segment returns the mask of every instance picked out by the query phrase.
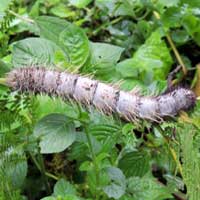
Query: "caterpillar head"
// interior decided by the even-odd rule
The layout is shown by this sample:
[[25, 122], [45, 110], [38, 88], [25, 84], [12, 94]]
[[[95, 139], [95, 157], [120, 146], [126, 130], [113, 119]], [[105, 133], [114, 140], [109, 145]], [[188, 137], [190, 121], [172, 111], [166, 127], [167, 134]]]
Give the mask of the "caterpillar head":
[[175, 90], [174, 90], [171, 95], [175, 97], [177, 104], [176, 102], [177, 106], [176, 104], [176, 110], [187, 110], [194, 107], [196, 102], [196, 96], [194, 92], [192, 90], [184, 88], [179, 88]]

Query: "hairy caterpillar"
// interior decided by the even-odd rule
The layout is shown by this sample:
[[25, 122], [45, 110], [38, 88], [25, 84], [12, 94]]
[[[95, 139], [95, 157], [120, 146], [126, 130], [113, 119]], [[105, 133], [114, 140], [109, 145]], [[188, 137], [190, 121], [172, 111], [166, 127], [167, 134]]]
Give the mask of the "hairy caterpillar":
[[144, 119], [154, 121], [162, 121], [163, 118], [175, 116], [181, 110], [186, 110], [194, 106], [196, 101], [196, 97], [192, 90], [182, 88], [178, 88], [165, 94], [158, 96], [144, 96], [119, 90], [104, 83], [74, 74], [52, 70], [41, 67], [28, 67], [26, 68], [18, 68], [11, 71], [7, 76], [7, 85], [14, 90], [27, 91], [35, 93], [45, 93], [52, 96], [53, 95], [59, 96], [65, 99], [73, 99], [76, 101], [86, 105], [91, 105], [107, 114], [112, 113], [117, 113], [121, 117], [129, 121], [134, 121], [138, 119]]

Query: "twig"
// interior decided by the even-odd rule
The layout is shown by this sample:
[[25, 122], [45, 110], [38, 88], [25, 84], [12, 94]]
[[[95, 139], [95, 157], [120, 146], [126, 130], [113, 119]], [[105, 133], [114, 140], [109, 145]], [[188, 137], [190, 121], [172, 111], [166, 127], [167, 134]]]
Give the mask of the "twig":
[[11, 10], [8, 10], [9, 13], [22, 20], [23, 21], [33, 24], [34, 22], [35, 24], [34, 20], [30, 19], [31, 18], [24, 17], [18, 14]]
[[7, 86], [6, 82], [6, 78], [0, 78], [0, 85], [4, 85]]
[[52, 193], [51, 192], [50, 186], [48, 180], [47, 175], [46, 177], [46, 172], [45, 168], [44, 161], [43, 157], [41, 153], [39, 153], [39, 156], [38, 154], [41, 168], [41, 172], [44, 183], [48, 194]]
[[[39, 171], [42, 173], [42, 170], [40, 165], [34, 155], [30, 152], [29, 153], [31, 158], [34, 163]], [[45, 172], [45, 175], [55, 180], [59, 180], [59, 178], [53, 174], [49, 173], [50, 172]]]
[[49, 173], [50, 172], [45, 172], [45, 175], [57, 181], [58, 179], [59, 181], [59, 178], [53, 174]]
[[96, 35], [100, 30], [105, 28], [109, 25], [111, 25], [115, 24], [123, 19], [122, 17], [119, 17], [111, 21], [107, 22], [103, 24], [98, 28], [94, 31], [93, 32], [94, 35]]
[[[46, 176], [49, 176], [50, 175], [49, 173], [45, 171], [45, 168], [42, 155], [40, 153], [39, 156], [40, 162], [38, 162], [38, 161], [32, 153], [31, 152], [29, 153], [32, 160], [40, 172], [42, 176], [47, 192], [50, 194], [50, 187]], [[52, 179], [54, 175], [51, 174], [51, 177]], [[54, 178], [55, 180], [55, 177]]]
[[95, 169], [96, 183], [97, 188], [95, 189], [97, 189], [95, 193], [96, 193], [95, 195], [95, 199], [98, 200], [99, 198], [98, 188], [99, 184], [100, 177], [99, 176], [99, 168], [97, 163], [96, 156], [93, 149], [92, 144], [92, 143], [89, 132], [87, 125], [86, 123], [84, 127], [86, 135], [88, 142], [89, 147], [92, 157]]
[[172, 157], [175, 162], [182, 177], [183, 177], [183, 170], [180, 162], [174, 149], [170, 147], [170, 145], [167, 139], [164, 134], [163, 129], [158, 125], [157, 127], [159, 131], [163, 137], [168, 147]]
[[[168, 32], [166, 35], [167, 40], [170, 45], [172, 49], [179, 64], [181, 65], [182, 69], [182, 70], [185, 76], [187, 73], [187, 69], [177, 49]], [[153, 11], [154, 16], [158, 19], [160, 19], [160, 17], [159, 13], [158, 13], [155, 11]]]
[[179, 64], [173, 71], [169, 73], [167, 81], [167, 86], [168, 88], [166, 89], [170, 90], [174, 84], [173, 77], [181, 68], [181, 67]]

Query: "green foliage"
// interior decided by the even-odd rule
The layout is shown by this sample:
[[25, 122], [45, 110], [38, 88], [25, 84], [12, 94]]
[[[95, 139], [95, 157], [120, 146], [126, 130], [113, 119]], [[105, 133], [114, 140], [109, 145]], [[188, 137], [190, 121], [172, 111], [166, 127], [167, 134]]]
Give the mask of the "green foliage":
[[[58, 48], [55, 44], [48, 40], [41, 38], [29, 38], [24, 40], [16, 42], [13, 46], [12, 55], [12, 61], [13, 65], [17, 67], [26, 66], [41, 65], [41, 64], [45, 66], [46, 65], [50, 66], [51, 65], [54, 63], [54, 56], [56, 51], [59, 51], [59, 46]], [[23, 57], [20, 56], [23, 54]], [[45, 53], [45, 54], [43, 53], [44, 51]], [[30, 47], [31, 44], [31, 49]]]
[[41, 149], [41, 153], [55, 153], [63, 151], [73, 143], [75, 139], [75, 128], [73, 122], [68, 119], [65, 115], [59, 114], [52, 114], [48, 115], [43, 118], [36, 124], [33, 132], [34, 136], [40, 139], [40, 141], [39, 145]]
[[[107, 116], [103, 115], [92, 108], [87, 110], [74, 102], [65, 102], [61, 99], [40, 95], [22, 94], [16, 91], [12, 92], [4, 85], [0, 85], [0, 199], [5, 200], [39, 199], [46, 200], [106, 200], [110, 199], [131, 200], [150, 200], [181, 199], [200, 200], [199, 177], [200, 176], [199, 147], [200, 108], [198, 103], [191, 115], [182, 114], [173, 120], [158, 124], [153, 124], [145, 121], [132, 123], [128, 123], [114, 116]], [[48, 0], [20, 1], [0, 0], [0, 83], [4, 83], [4, 78], [11, 69], [16, 67], [38, 65], [86, 74], [91, 74], [97, 79], [118, 85], [125, 90], [131, 90], [136, 86], [146, 93], [153, 93], [164, 90], [167, 86], [166, 78], [175, 67], [183, 62], [188, 71], [184, 77], [182, 71], [176, 73], [174, 82], [195, 83], [197, 77], [193, 78], [194, 70], [200, 56], [200, 19], [199, 0], [177, 0], [173, 1], [160, 0], [156, 1], [144, 0]]]
[[139, 176], [141, 177], [145, 175], [146, 173], [150, 171], [150, 167], [149, 164], [150, 158], [147, 152], [137, 152], [131, 151], [133, 152], [126, 153], [119, 161], [119, 166], [123, 171], [127, 177], [135, 176]]
[[71, 24], [70, 24], [60, 33], [59, 37], [59, 41], [64, 50], [67, 55], [69, 59], [69, 63], [74, 66], [76, 67], [80, 67], [84, 64], [88, 57], [89, 53], [89, 45], [87, 37], [83, 31], [79, 28]]
[[150, 177], [144, 177], [140, 179], [139, 177], [132, 177], [128, 179], [127, 184], [127, 194], [122, 198], [120, 199], [125, 200], [130, 200], [128, 199], [137, 200], [144, 200], [142, 199], [149, 200], [161, 200], [165, 199], [170, 198], [172, 197], [169, 190], [164, 186], [158, 183], [154, 178]]
[[[187, 186], [188, 191], [188, 195], [190, 199], [199, 199], [200, 195], [199, 182], [197, 176], [198, 178], [200, 174], [200, 170], [199, 151], [199, 133], [198, 129], [196, 129], [191, 125], [187, 125], [181, 124], [179, 129], [180, 141], [182, 154], [181, 155], [182, 160], [183, 164], [183, 178], [184, 182]], [[185, 131], [180, 131], [180, 129], [183, 130]]]

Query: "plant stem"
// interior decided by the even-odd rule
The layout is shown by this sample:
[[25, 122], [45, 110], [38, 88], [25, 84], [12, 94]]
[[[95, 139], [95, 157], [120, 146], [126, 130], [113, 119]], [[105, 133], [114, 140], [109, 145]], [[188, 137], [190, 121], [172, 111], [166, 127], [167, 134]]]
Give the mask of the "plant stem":
[[25, 17], [24, 17], [18, 14], [11, 10], [8, 10], [9, 13], [22, 20], [23, 21], [33, 24], [34, 22], [35, 21], [29, 18]]
[[40, 165], [34, 155], [30, 152], [29, 153], [31, 158], [34, 163], [40, 172], [41, 172], [41, 169]]
[[57, 181], [58, 179], [59, 181], [59, 178], [53, 174], [49, 173], [50, 172], [45, 172], [45, 175]]
[[6, 78], [0, 78], [0, 84], [3, 85], [7, 86], [6, 82]]
[[42, 176], [44, 181], [47, 192], [49, 194], [51, 193], [50, 184], [49, 186], [48, 180], [45, 174], [46, 174], [44, 163], [44, 161], [42, 156], [39, 152], [39, 157], [41, 169]]
[[40, 164], [38, 161], [32, 153], [31, 152], [29, 153], [32, 160], [42, 175], [45, 185], [47, 191], [50, 195], [51, 190], [50, 192], [50, 187], [46, 176], [48, 176], [55, 179], [56, 180], [57, 180], [59, 179], [55, 176], [45, 171], [45, 169], [42, 155], [39, 153]]
[[187, 69], [179, 53], [172, 40], [169, 34], [167, 34], [166, 37], [175, 55], [178, 62], [181, 66], [184, 74], [185, 76], [187, 73]]
[[[40, 172], [42, 173], [42, 170], [40, 165], [34, 155], [31, 154], [33, 153], [29, 153], [31, 157], [32, 160]], [[55, 180], [59, 180], [59, 178], [53, 174], [49, 173], [50, 172], [45, 172], [45, 175]]]
[[[94, 165], [95, 169], [96, 183], [97, 188], [98, 188], [99, 184], [99, 179], [100, 181], [99, 174], [99, 169], [98, 164], [96, 158], [96, 156], [93, 149], [91, 140], [87, 125], [86, 123], [85, 126], [84, 125], [86, 135], [88, 142], [89, 147], [92, 157], [92, 158]], [[98, 200], [99, 198], [99, 194], [97, 189], [96, 191], [95, 199]]]
[[[187, 73], [187, 69], [177, 49], [168, 32], [166, 35], [166, 37], [168, 42], [172, 49], [179, 64], [180, 66], [181, 64], [182, 70], [185, 76]], [[154, 16], [158, 19], [160, 19], [160, 16], [158, 12], [154, 11], [153, 12]]]
[[115, 24], [121, 20], [122, 20], [122, 17], [119, 17], [111, 21], [105, 23], [100, 26], [94, 31], [93, 32], [92, 34], [96, 35], [99, 31], [105, 28], [109, 25], [111, 25]]
[[183, 177], [183, 170], [180, 162], [178, 158], [177, 159], [177, 155], [174, 149], [170, 147], [170, 145], [167, 138], [165, 136], [163, 130], [160, 126], [157, 126], [158, 129], [161, 134], [165, 140], [170, 152], [172, 157], [176, 164], [182, 177]]

